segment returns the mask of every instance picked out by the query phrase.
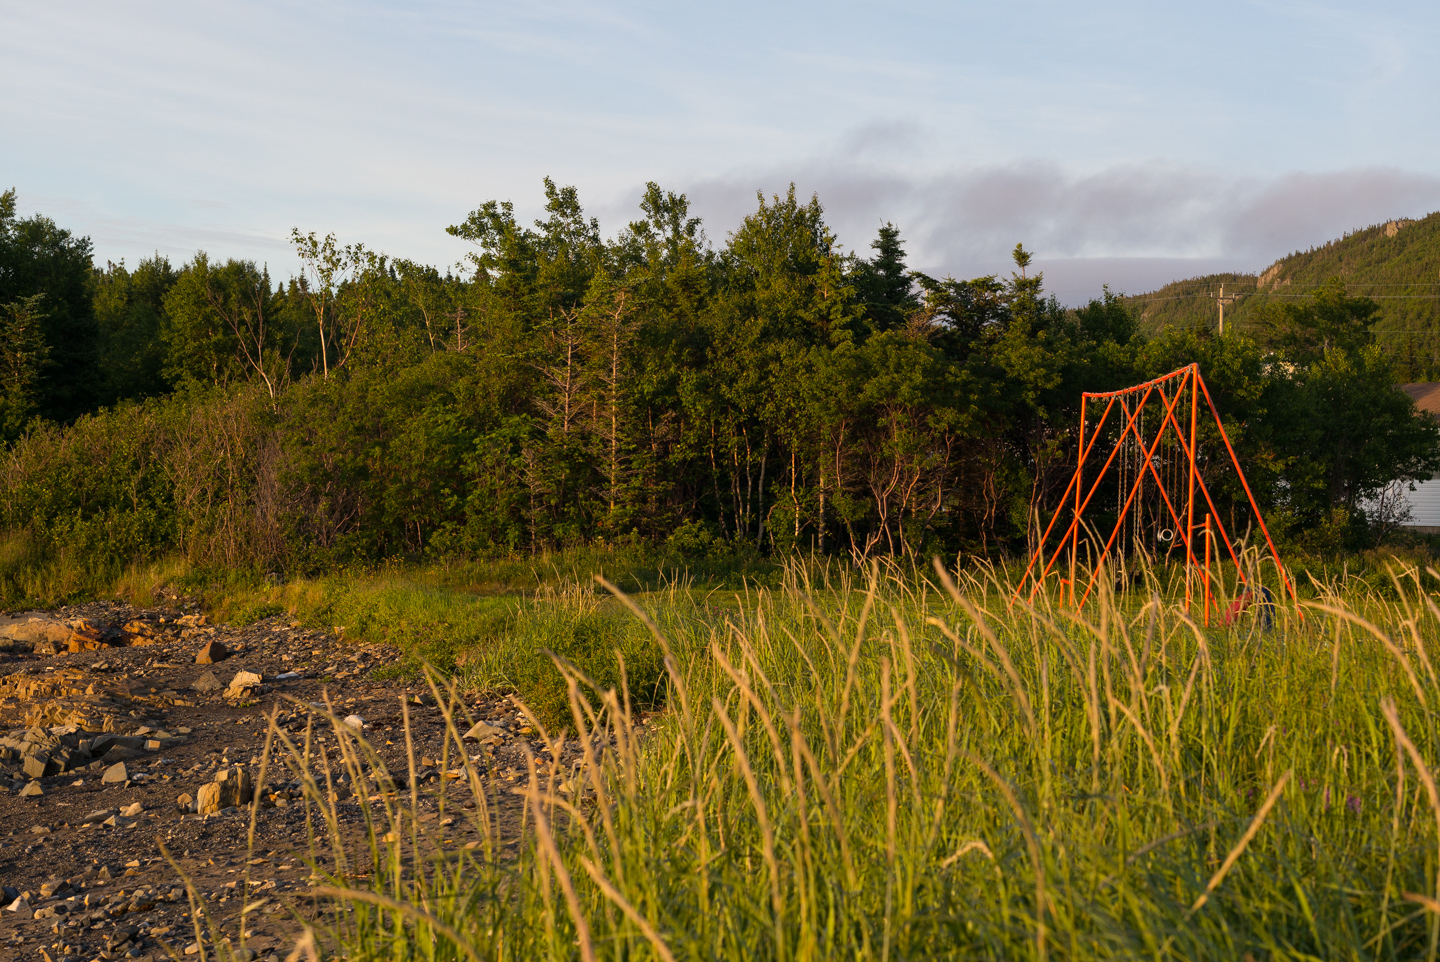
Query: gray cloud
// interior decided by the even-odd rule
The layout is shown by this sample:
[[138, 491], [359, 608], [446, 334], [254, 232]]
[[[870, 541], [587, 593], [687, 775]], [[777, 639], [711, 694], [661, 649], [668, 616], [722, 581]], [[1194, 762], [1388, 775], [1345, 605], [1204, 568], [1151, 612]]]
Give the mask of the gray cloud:
[[1101, 282], [1136, 292], [1181, 277], [1216, 270], [1259, 270], [1278, 257], [1395, 217], [1420, 216], [1440, 208], [1440, 176], [1373, 166], [1327, 173], [1292, 173], [1270, 178], [1236, 176], [1169, 164], [1118, 165], [1086, 173], [1072, 172], [1053, 162], [1033, 161], [912, 175], [859, 165], [809, 165], [789, 174], [761, 172], [701, 180], [686, 187], [698, 212], [705, 216], [713, 237], [721, 237], [753, 209], [756, 189], [781, 193], [792, 178], [803, 194], [818, 193], [829, 220], [847, 246], [864, 250], [880, 224], [890, 220], [902, 228], [915, 267], [934, 273], [972, 276], [1010, 269], [1008, 253], [1018, 241], [1034, 251], [1054, 282], [1061, 278], [1077, 297], [1098, 292]]

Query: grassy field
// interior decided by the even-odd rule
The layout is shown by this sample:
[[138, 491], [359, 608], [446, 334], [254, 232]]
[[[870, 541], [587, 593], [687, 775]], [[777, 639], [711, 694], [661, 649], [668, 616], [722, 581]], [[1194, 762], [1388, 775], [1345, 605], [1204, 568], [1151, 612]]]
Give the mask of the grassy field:
[[[513, 687], [536, 705], [533, 722], [550, 744], [577, 738], [590, 749], [579, 769], [560, 771], [540, 753], [527, 784], [526, 835], [519, 859], [492, 858], [491, 846], [455, 853], [397, 804], [363, 802], [376, 830], [368, 851], [330, 852], [323, 863], [345, 909], [319, 943], [350, 959], [693, 959], [968, 958], [1434, 959], [1440, 934], [1440, 804], [1431, 769], [1440, 756], [1434, 703], [1440, 703], [1440, 612], [1428, 591], [1434, 577], [1397, 563], [1386, 583], [1309, 583], [1301, 607], [1277, 606], [1270, 629], [1253, 608], [1227, 628], [1185, 609], [1180, 581], [1142, 571], [1121, 595], [1105, 590], [1082, 611], [1017, 601], [996, 573], [790, 566], [773, 586], [701, 590], [680, 581], [625, 597], [580, 581], [456, 611], [437, 589], [428, 618], [464, 639], [440, 685]], [[455, 810], [495, 836], [487, 792], [512, 790], [468, 760], [457, 736], [450, 763], [461, 767], [476, 808]], [[350, 583], [351, 611], [374, 610], [388, 591], [395, 618], [424, 606], [412, 583]], [[373, 764], [364, 743], [340, 731], [356, 779]], [[335, 815], [319, 782], [310, 801], [319, 820]], [[348, 611], [332, 586], [327, 611]], [[286, 586], [298, 608], [305, 585]]]

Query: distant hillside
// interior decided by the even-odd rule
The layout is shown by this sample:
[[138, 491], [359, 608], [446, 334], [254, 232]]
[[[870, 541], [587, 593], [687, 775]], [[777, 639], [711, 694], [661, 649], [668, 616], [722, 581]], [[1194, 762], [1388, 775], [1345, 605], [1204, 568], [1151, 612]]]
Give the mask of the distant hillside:
[[1376, 326], [1377, 338], [1396, 358], [1406, 379], [1423, 380], [1440, 379], [1440, 215], [1439, 211], [1419, 220], [1403, 219], [1365, 228], [1321, 246], [1280, 259], [1259, 274], [1216, 274], [1173, 282], [1152, 293], [1127, 297], [1127, 303], [1141, 311], [1142, 327], [1152, 332], [1170, 326], [1216, 325], [1218, 298], [1222, 284], [1226, 296], [1241, 295], [1225, 308], [1226, 326], [1254, 330], [1257, 310], [1272, 299], [1303, 297], [1334, 276], [1344, 280], [1350, 294], [1370, 296], [1382, 305], [1381, 319]]

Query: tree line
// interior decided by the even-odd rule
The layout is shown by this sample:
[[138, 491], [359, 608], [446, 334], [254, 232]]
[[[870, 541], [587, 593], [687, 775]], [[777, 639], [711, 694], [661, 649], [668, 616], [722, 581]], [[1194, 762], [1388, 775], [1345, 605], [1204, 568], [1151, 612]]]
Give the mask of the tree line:
[[[1003, 555], [1024, 549], [1070, 477], [1080, 392], [1115, 389], [1198, 361], [1273, 526], [1294, 544], [1333, 547], [1367, 538], [1365, 506], [1392, 479], [1427, 478], [1440, 467], [1440, 434], [1395, 386], [1395, 371], [1373, 342], [1375, 303], [1332, 285], [1307, 302], [1279, 305], [1265, 334], [1216, 336], [1203, 326], [1172, 327], [1144, 337], [1122, 299], [1109, 293], [1073, 310], [1051, 298], [1020, 244], [1009, 277], [937, 278], [909, 268], [901, 232], [887, 223], [863, 251], [842, 248], [817, 197], [757, 195], [757, 208], [721, 243], [712, 243], [683, 196], [648, 184], [635, 221], [607, 237], [573, 190], [545, 180], [545, 217], [524, 225], [509, 202], [487, 201], [447, 231], [474, 246], [465, 266], [447, 272], [312, 233], [292, 233], [299, 271], [281, 279], [254, 262], [197, 255], [178, 266], [157, 255], [134, 266], [92, 264], [90, 243], [41, 216], [19, 218], [14, 190], [0, 196], [0, 427], [5, 443], [0, 526], [25, 535], [36, 550], [84, 552], [125, 560], [180, 550], [200, 562], [259, 568], [309, 568], [353, 560], [517, 552], [581, 544], [634, 542], [702, 552]], [[1215, 456], [1200, 459], [1223, 500], [1244, 496]]]

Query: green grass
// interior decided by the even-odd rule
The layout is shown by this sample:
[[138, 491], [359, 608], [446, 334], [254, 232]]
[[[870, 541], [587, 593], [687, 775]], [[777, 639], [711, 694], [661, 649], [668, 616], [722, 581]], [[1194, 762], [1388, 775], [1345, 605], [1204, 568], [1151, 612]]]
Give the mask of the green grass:
[[[998, 578], [965, 576], [954, 593], [935, 574], [883, 570], [867, 581], [834, 568], [827, 580], [793, 567], [782, 585], [707, 604], [678, 589], [635, 601], [654, 618], [666, 709], [641, 728], [633, 675], [614, 683], [560, 661], [570, 724], [611, 744], [576, 773], [537, 759], [518, 859], [487, 855], [498, 840], [481, 786], [486, 776], [454, 744], [451, 757], [467, 771], [488, 846], [468, 854], [417, 854], [410, 841], [432, 831], [396, 805], [367, 851], [344, 853], [331, 884], [356, 889], [329, 937], [347, 959], [829, 959], [833, 958], [1402, 959], [1434, 957], [1439, 917], [1425, 908], [1437, 895], [1440, 804], [1427, 780], [1439, 757], [1440, 613], [1411, 570], [1381, 593], [1346, 584], [1319, 591], [1304, 617], [1283, 606], [1270, 633], [1249, 613], [1230, 629], [1188, 618], [1177, 593], [1103, 595], [1081, 612], [1015, 604]], [[576, 589], [517, 617], [505, 644], [532, 652], [587, 623], [616, 647], [642, 644], [608, 599]], [[464, 661], [456, 671], [461, 684], [497, 678], [495, 669]], [[537, 716], [546, 739], [567, 737]], [[369, 762], [356, 742], [357, 778]], [[377, 837], [388, 823], [399, 842]]]

